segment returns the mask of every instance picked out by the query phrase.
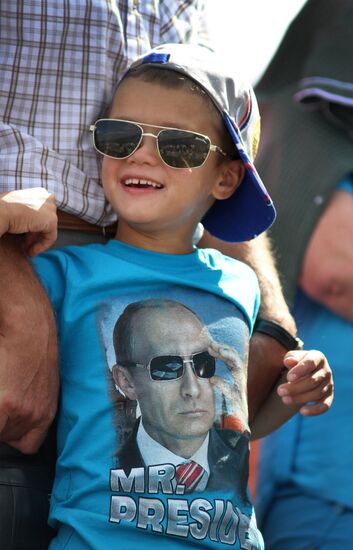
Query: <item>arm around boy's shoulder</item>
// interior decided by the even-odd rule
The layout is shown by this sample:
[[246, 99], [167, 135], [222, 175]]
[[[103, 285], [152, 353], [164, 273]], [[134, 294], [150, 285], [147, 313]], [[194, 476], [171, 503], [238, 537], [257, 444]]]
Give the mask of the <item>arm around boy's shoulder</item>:
[[[0, 211], [3, 222], [1, 232], [7, 234], [2, 236], [0, 243], [0, 276], [2, 287], [0, 298], [1, 355], [0, 368], [0, 440], [26, 453], [32, 453], [38, 449], [55, 414], [58, 391], [58, 383], [55, 321], [49, 302], [41, 285], [34, 273], [23, 249], [35, 253], [49, 246], [55, 241], [57, 224], [55, 200], [45, 189], [39, 188], [8, 192], [0, 194]], [[21, 234], [29, 232], [23, 239]]]
[[[2, 287], [0, 298], [0, 331], [1, 337], [0, 356], [0, 441], [7, 443], [25, 453], [33, 453], [39, 448], [55, 414], [58, 394], [58, 384], [56, 330], [53, 313], [45, 293], [22, 250], [21, 242], [17, 236], [7, 235], [0, 239], [0, 276]], [[1, 261], [1, 257], [6, 257], [6, 261]], [[22, 299], [26, 291], [26, 300]]]
[[253, 327], [260, 305], [260, 291], [257, 276], [253, 269], [245, 263], [225, 255], [217, 249], [200, 249], [199, 254], [203, 259], [207, 267], [217, 275], [215, 282], [218, 289], [217, 293], [236, 304], [245, 316], [250, 333], [252, 332]]

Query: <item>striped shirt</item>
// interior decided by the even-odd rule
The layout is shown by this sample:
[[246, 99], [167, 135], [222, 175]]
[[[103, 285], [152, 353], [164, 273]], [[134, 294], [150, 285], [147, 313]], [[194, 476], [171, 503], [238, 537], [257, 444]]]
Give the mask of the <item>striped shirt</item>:
[[105, 112], [111, 100], [117, 82], [133, 59], [160, 43], [200, 41], [206, 36], [203, 16], [204, 0], [0, 0], [0, 192], [10, 190], [41, 186], [55, 194], [58, 208], [94, 223], [105, 225], [112, 223], [116, 216], [105, 199], [100, 182], [100, 160], [93, 149], [89, 126]]

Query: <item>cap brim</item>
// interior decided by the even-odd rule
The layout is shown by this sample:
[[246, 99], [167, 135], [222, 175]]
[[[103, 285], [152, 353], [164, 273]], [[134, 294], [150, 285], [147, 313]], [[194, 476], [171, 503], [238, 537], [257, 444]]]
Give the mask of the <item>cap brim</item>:
[[253, 239], [271, 226], [276, 218], [276, 212], [272, 201], [267, 203], [257, 177], [248, 170], [241, 184], [231, 198], [223, 201], [216, 201], [215, 203], [203, 218], [202, 222], [205, 227], [211, 234], [220, 239], [229, 242], [241, 242]]
[[225, 122], [245, 167], [245, 175], [241, 183], [233, 195], [229, 198], [222, 201], [218, 199], [204, 217], [202, 223], [209, 232], [216, 237], [228, 242], [240, 242], [250, 240], [254, 238], [269, 228], [275, 220], [276, 216], [276, 211], [272, 201], [253, 164], [246, 153], [239, 137], [231, 121], [224, 112]]

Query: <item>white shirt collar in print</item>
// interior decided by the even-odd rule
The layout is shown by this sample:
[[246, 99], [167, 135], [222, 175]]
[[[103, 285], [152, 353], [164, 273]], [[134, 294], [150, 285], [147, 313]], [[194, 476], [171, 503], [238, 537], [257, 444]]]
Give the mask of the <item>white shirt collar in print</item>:
[[144, 462], [147, 466], [157, 464], [171, 464], [176, 467], [187, 460], [192, 460], [204, 468], [207, 474], [208, 479], [210, 472], [207, 455], [208, 453], [209, 435], [208, 433], [200, 448], [188, 459], [177, 455], [167, 449], [152, 438], [149, 435], [144, 428], [142, 420], [137, 431], [137, 443]]

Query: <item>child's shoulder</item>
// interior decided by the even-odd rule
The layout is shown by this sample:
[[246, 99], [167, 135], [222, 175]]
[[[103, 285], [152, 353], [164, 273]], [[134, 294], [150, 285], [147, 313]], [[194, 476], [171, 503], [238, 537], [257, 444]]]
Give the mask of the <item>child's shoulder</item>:
[[40, 258], [52, 259], [63, 263], [73, 261], [90, 261], [91, 257], [96, 257], [100, 255], [112, 255], [111, 249], [106, 245], [109, 243], [89, 243], [91, 244], [73, 245], [66, 245], [51, 249], [37, 256]]
[[259, 308], [260, 300], [260, 291], [257, 277], [252, 268], [243, 262], [225, 255], [219, 251], [214, 249], [199, 249], [199, 255], [200, 259], [205, 265], [208, 271], [215, 273], [207, 278], [216, 279], [217, 290], [219, 294], [236, 304], [243, 312], [251, 330]]
[[38, 274], [44, 278], [49, 276], [53, 276], [65, 278], [70, 274], [90, 270], [94, 267], [104, 263], [104, 259], [101, 254], [104, 254], [104, 244], [85, 244], [83, 245], [72, 245], [64, 246], [48, 250], [31, 259], [33, 265]]
[[206, 248], [204, 249], [199, 249], [200, 260], [204, 262], [210, 269], [218, 269], [227, 274], [231, 275], [231, 274], [240, 276], [243, 275], [251, 278], [258, 279], [253, 269], [247, 264], [239, 260], [226, 255], [216, 249], [210, 248]]

